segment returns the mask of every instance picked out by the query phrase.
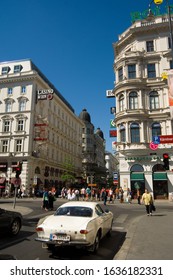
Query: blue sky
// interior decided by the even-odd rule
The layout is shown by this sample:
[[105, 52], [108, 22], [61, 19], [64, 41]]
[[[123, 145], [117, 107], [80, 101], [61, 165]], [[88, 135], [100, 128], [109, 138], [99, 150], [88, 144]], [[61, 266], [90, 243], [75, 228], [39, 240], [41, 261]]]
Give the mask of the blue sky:
[[143, 0], [120, 1], [114, 0], [14, 0], [9, 0], [5, 1], [1, 1], [1, 33], [0, 56], [0, 61], [7, 61], [25, 59], [30, 58], [47, 77], [74, 108], [76, 115], [79, 115], [84, 107], [90, 114], [92, 122], [96, 130], [99, 126], [104, 134], [106, 142], [106, 149], [112, 153], [112, 143], [116, 138], [109, 138], [110, 120], [114, 116], [110, 114], [110, 107], [115, 106], [115, 100], [106, 98], [106, 90], [114, 88], [114, 82], [113, 63], [114, 57], [112, 44], [118, 40], [118, 35], [127, 29], [131, 24], [131, 12], [147, 10], [151, 1]]

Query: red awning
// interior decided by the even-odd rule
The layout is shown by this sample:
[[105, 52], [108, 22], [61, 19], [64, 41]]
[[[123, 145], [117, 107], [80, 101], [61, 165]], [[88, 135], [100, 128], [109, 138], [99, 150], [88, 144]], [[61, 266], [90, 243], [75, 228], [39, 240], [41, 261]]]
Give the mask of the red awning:
[[6, 179], [5, 177], [1, 177], [0, 180], [0, 184], [5, 184], [3, 183], [7, 180]]

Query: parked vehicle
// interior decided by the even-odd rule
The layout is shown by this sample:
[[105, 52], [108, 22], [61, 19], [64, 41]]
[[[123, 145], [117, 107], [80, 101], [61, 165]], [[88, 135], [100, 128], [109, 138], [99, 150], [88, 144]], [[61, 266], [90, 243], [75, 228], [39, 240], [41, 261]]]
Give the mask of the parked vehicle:
[[99, 242], [105, 235], [110, 234], [112, 229], [113, 219], [113, 213], [108, 210], [104, 211], [100, 204], [96, 202], [72, 201], [64, 204], [59, 207], [53, 215], [50, 215], [40, 219], [36, 228], [37, 234], [38, 236], [35, 240], [43, 243], [43, 247], [53, 250], [55, 246], [70, 246], [85, 247], [92, 252], [96, 252], [99, 246]]
[[0, 208], [0, 233], [6, 233], [13, 236], [16, 236], [19, 232], [22, 226], [22, 222], [23, 218], [21, 214], [19, 212], [11, 211]]

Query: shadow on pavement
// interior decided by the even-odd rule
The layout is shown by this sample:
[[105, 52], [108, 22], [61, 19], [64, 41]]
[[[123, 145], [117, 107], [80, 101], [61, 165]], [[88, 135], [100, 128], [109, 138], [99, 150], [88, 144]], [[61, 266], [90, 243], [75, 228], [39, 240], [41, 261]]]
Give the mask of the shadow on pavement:
[[97, 260], [112, 260], [117, 252], [119, 251], [124, 242], [126, 236], [126, 232], [123, 232], [113, 231], [110, 237], [105, 237], [100, 241], [100, 245], [98, 250], [96, 254], [89, 252], [85, 249], [70, 247], [57, 247], [53, 250], [49, 256], [50, 259], [71, 260], [81, 260], [79, 259], [86, 260], [92, 260], [90, 259]]

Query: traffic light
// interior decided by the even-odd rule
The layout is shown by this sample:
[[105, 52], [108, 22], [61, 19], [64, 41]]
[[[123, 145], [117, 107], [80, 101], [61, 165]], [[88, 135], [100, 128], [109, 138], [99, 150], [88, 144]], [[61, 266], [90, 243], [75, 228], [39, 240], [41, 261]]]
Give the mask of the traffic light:
[[163, 159], [164, 165], [163, 165], [165, 170], [169, 170], [169, 154], [165, 153], [163, 155]]
[[22, 170], [22, 166], [23, 162], [18, 162], [16, 168], [15, 167], [16, 174], [16, 178], [19, 178], [19, 174], [20, 175]]

